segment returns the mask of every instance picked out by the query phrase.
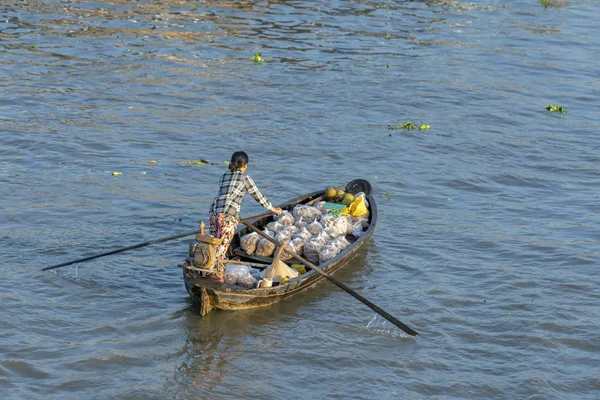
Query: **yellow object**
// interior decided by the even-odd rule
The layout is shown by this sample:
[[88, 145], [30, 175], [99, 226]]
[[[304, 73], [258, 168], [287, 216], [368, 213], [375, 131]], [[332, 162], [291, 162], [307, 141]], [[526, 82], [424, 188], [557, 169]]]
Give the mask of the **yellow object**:
[[341, 201], [342, 201], [345, 195], [345, 192], [341, 189], [337, 191], [337, 193], [336, 200]]
[[342, 211], [342, 215], [350, 215], [356, 218], [369, 218], [369, 212], [362, 198], [358, 198], [352, 202], [349, 206]]
[[282, 284], [286, 283], [289, 279], [290, 278], [286, 276], [286, 277], [283, 278], [280, 282], [280, 284]]
[[324, 195], [325, 199], [330, 200], [334, 199], [336, 197], [337, 193], [336, 189], [332, 187], [327, 187]]
[[113, 172], [112, 174], [113, 176], [117, 176], [122, 175], [122, 172]]
[[354, 196], [350, 193], [346, 193], [342, 201], [342, 204], [348, 206], [354, 201]]
[[204, 221], [200, 221], [199, 229], [199, 233], [196, 234], [196, 240], [199, 242], [214, 246], [217, 245], [217, 246], [222, 244], [222, 239], [220, 238], [215, 238], [214, 236], [206, 235], [205, 234], [205, 226]]
[[222, 239], [211, 236], [196, 234], [196, 239], [198, 242], [205, 243], [210, 245], [217, 246], [222, 244]]
[[149, 163], [152, 164], [157, 164], [157, 161], [155, 160], [149, 160]]
[[291, 268], [296, 270], [300, 276], [306, 273], [306, 269], [304, 265], [302, 264], [293, 264], [289, 266], [291, 267]]

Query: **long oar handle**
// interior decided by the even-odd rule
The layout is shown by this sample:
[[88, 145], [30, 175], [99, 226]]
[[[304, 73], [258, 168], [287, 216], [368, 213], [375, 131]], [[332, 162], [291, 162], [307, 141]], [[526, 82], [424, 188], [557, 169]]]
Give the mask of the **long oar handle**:
[[[292, 252], [293, 258], [303, 263], [310, 268], [314, 270], [345, 291], [380, 315], [393, 324], [411, 336], [417, 336], [418, 333], [373, 303], [351, 289], [322, 270], [318, 267], [302, 257]], [[248, 228], [274, 243], [277, 244], [275, 240], [251, 224], [244, 222], [244, 223]]]
[[[59, 268], [77, 263], [83, 262], [106, 256], [116, 254], [127, 251], [147, 246], [172, 240], [188, 236], [194, 235], [201, 232], [198, 230], [188, 232], [172, 236], [150, 241], [145, 242], [137, 244], [127, 247], [83, 258], [72, 261], [43, 268], [42, 271], [45, 271]], [[266, 217], [271, 215], [271, 213], [266, 213], [256, 216], [250, 217], [240, 220], [240, 222], [246, 223], [246, 222]]]
[[163, 242], [180, 238], [193, 235], [200, 232], [196, 230], [168, 237], [137, 244], [124, 248], [118, 249], [104, 253], [60, 264], [43, 268], [42, 271], [46, 271], [70, 265], [81, 262], [83, 262], [98, 258], [131, 250]]

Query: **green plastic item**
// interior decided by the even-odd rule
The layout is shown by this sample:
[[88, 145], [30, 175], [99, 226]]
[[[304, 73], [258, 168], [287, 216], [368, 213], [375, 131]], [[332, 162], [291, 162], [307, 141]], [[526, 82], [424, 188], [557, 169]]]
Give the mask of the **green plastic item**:
[[326, 202], [323, 206], [323, 208], [328, 209], [326, 210], [340, 211], [347, 207], [345, 206], [347, 205]]

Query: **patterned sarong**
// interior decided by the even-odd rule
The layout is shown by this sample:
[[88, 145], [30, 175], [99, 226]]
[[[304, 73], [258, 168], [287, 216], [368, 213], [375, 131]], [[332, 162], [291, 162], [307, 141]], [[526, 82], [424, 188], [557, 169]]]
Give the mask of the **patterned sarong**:
[[[220, 213], [210, 213], [209, 221], [210, 225], [211, 233], [214, 237], [222, 239], [222, 244], [218, 246], [215, 246], [215, 255], [218, 260], [225, 260], [227, 257], [227, 252], [233, 237], [236, 232], [239, 221], [237, 217], [228, 214]], [[222, 282], [225, 265], [222, 263], [217, 262], [217, 279]]]

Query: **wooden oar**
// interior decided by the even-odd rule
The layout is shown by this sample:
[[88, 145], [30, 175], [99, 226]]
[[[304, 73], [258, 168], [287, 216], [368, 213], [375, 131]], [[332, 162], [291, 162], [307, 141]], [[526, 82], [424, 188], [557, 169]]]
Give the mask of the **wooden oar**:
[[[201, 233], [198, 230], [188, 232], [172, 236], [145, 242], [103, 253], [67, 262], [43, 268], [41, 271], [45, 271], [59, 268], [77, 263], [83, 262], [106, 256], [115, 254], [147, 246], [172, 240]], [[272, 215], [272, 213], [267, 213], [251, 217], [240, 220], [240, 222], [244, 223]]]
[[[309, 267], [357, 299], [400, 329], [412, 336], [417, 336], [418, 333], [373, 303], [354, 291], [325, 272], [318, 267], [302, 257], [292, 252], [293, 258], [294, 258]], [[277, 242], [272, 238], [248, 222], [241, 221], [251, 230], [257, 233], [277, 245]]]

